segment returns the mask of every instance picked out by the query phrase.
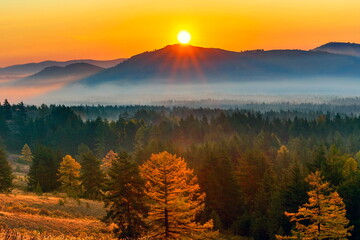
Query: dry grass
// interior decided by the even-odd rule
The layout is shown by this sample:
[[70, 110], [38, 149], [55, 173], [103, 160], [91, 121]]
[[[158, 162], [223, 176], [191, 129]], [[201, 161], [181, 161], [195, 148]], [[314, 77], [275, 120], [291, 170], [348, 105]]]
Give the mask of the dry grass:
[[98, 219], [103, 217], [106, 212], [103, 203], [99, 201], [94, 201], [82, 199], [78, 200], [56, 196], [49, 194], [45, 194], [42, 196], [38, 196], [32, 193], [26, 193], [18, 190], [14, 190], [11, 194], [0, 194], [0, 211], [34, 214], [56, 217], [77, 218], [81, 218]]
[[102, 202], [86, 200], [81, 199], [80, 202], [73, 199], [66, 199], [59, 197], [49, 195], [43, 196], [39, 196], [32, 194], [22, 192], [17, 190], [10, 194], [0, 194], [0, 228], [3, 228], [0, 232], [0, 239], [16, 240], [21, 239], [25, 240], [29, 239], [33, 240], [42, 239], [113, 239], [110, 230], [99, 219], [103, 217], [105, 212]]
[[78, 236], [78, 237], [62, 235], [57, 234], [45, 233], [41, 233], [33, 231], [27, 231], [23, 229], [12, 229], [0, 228], [0, 239], [5, 240], [113, 240], [115, 239], [108, 235], [85, 236]]

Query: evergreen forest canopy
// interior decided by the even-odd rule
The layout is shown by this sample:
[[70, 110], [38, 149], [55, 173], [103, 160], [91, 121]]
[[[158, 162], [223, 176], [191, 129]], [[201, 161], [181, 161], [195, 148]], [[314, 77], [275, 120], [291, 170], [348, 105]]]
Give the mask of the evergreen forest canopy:
[[[98, 171], [93, 165], [100, 166], [102, 160], [112, 150], [127, 159], [133, 164], [144, 167], [147, 160], [155, 157], [151, 155], [165, 151], [185, 159], [187, 166], [195, 171], [200, 189], [205, 194], [203, 211], [197, 215], [198, 220], [204, 224], [212, 219], [214, 228], [219, 231], [244, 236], [250, 236], [256, 239], [274, 239], [276, 235], [280, 236], [289, 235], [294, 228], [295, 220], [289, 222], [289, 216], [296, 216], [295, 212], [309, 200], [308, 193], [312, 191], [311, 182], [306, 180], [310, 173], [321, 172], [318, 182], [325, 181], [330, 192], [337, 191], [332, 195], [337, 199], [342, 198], [346, 207], [346, 217], [350, 220], [349, 225], [353, 226], [350, 239], [358, 239], [360, 235], [360, 170], [360, 118], [353, 109], [352, 105], [332, 108], [328, 104], [322, 109], [317, 105], [309, 104], [300, 108], [296, 106], [291, 110], [270, 110], [278, 108], [259, 104], [257, 110], [198, 108], [151, 106], [76, 106], [72, 107], [51, 105], [33, 106], [26, 106], [22, 103], [12, 105], [6, 101], [0, 107], [0, 135], [1, 143], [8, 152], [20, 154], [25, 144], [32, 150], [34, 158], [30, 170], [29, 187], [35, 191], [51, 191], [61, 188], [57, 173], [60, 166], [66, 173], [66, 164], [76, 166], [75, 158], [81, 165], [81, 171]], [[88, 192], [83, 193], [86, 198], [101, 199], [100, 189], [104, 186], [92, 186], [93, 182], [102, 183], [101, 179], [107, 177], [100, 174], [81, 174], [82, 182], [86, 183]], [[130, 163], [125, 162], [118, 165], [118, 169]], [[339, 208], [344, 215], [343, 206], [339, 203]], [[337, 108], [342, 108], [339, 112], [330, 111]], [[40, 182], [39, 178], [47, 180]]]

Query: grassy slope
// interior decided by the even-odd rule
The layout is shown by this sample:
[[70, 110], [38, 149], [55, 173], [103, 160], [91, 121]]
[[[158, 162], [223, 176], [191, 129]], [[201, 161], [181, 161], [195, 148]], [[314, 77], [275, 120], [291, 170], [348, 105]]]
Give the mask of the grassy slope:
[[104, 216], [105, 212], [102, 202], [83, 200], [77, 201], [73, 199], [58, 197], [49, 195], [45, 196], [37, 196], [32, 194], [16, 191], [11, 194], [0, 194], [0, 227], [8, 229], [14, 229], [20, 232], [25, 232], [29, 234], [34, 232], [54, 236], [80, 237], [81, 238], [92, 237], [95, 239], [111, 239], [108, 228], [99, 219]]
[[44, 194], [40, 196], [24, 191], [26, 188], [26, 175], [29, 169], [28, 165], [18, 161], [18, 155], [10, 154], [8, 158], [13, 169], [15, 177], [14, 181], [15, 189], [9, 194], [0, 194], [0, 239], [23, 239], [33, 239], [34, 236], [40, 239], [113, 239], [109, 228], [99, 220], [106, 214], [103, 202], [83, 199], [77, 200], [69, 198], [65, 198], [63, 194]]

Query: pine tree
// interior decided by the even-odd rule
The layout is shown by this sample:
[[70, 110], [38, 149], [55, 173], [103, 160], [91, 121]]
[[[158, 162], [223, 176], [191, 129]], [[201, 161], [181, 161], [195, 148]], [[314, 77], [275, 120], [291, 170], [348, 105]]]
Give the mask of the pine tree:
[[290, 163], [290, 155], [288, 150], [286, 146], [282, 145], [278, 151], [277, 152], [276, 162], [275, 167], [279, 170], [289, 167]]
[[[229, 228], [236, 219], [239, 214], [241, 204], [240, 201], [240, 196], [239, 185], [237, 181], [231, 156], [225, 149], [226, 143], [222, 142], [217, 144], [207, 144], [201, 149], [201, 153], [196, 160], [201, 162], [196, 163], [197, 171], [197, 176], [202, 189], [206, 194], [205, 203], [206, 207], [204, 213], [210, 216], [214, 210], [221, 223], [224, 228]], [[216, 229], [218, 229], [219, 223], [214, 221]]]
[[81, 184], [84, 189], [84, 196], [91, 199], [101, 199], [102, 194], [101, 192], [103, 188], [104, 184], [104, 175], [100, 168], [100, 160], [90, 151], [84, 153], [82, 153], [81, 156], [82, 169], [80, 178], [82, 182], [82, 184]]
[[12, 118], [12, 107], [10, 103], [9, 103], [7, 99], [5, 99], [3, 105], [4, 113], [5, 111], [5, 116], [6, 120], [11, 120]]
[[43, 146], [37, 146], [35, 149], [33, 158], [28, 175], [28, 189], [34, 191], [37, 185], [39, 184], [43, 192], [48, 192], [56, 189], [61, 185], [57, 180], [57, 173], [59, 165], [61, 158], [58, 153], [53, 152], [50, 148]]
[[104, 199], [107, 210], [107, 215], [104, 219], [105, 222], [110, 223], [115, 223], [117, 226], [115, 233], [118, 238], [125, 239], [129, 238], [134, 239], [141, 237], [145, 230], [146, 226], [144, 220], [147, 214], [148, 209], [145, 203], [145, 192], [144, 194], [145, 181], [139, 176], [139, 169], [137, 165], [130, 162], [128, 154], [123, 154], [123, 156], [114, 158], [108, 172], [109, 176]]
[[13, 177], [12, 170], [8, 161], [7, 160], [6, 154], [4, 150], [0, 146], [0, 192], [8, 192], [11, 190]]
[[197, 178], [193, 175], [193, 170], [188, 169], [184, 159], [171, 154], [165, 151], [157, 154], [153, 154], [144, 164], [140, 166], [140, 174], [146, 181], [146, 194], [150, 200], [149, 205], [150, 209], [147, 221], [151, 229], [150, 236], [156, 239], [178, 239], [184, 236], [192, 236], [206, 231], [212, 228], [212, 219], [203, 225], [195, 221], [196, 217], [204, 208], [204, 202], [205, 194], [200, 192], [200, 188], [197, 182]]
[[101, 167], [102, 170], [106, 173], [109, 168], [111, 167], [112, 163], [118, 156], [118, 154], [111, 150], [110, 150], [102, 160]]
[[357, 172], [349, 176], [346, 181], [341, 184], [338, 188], [339, 193], [343, 198], [346, 205], [347, 213], [347, 215], [349, 219], [351, 224], [354, 225], [354, 229], [352, 232], [352, 239], [360, 239], [360, 200], [359, 202], [360, 196], [360, 171], [357, 171]]
[[356, 160], [354, 158], [350, 157], [344, 162], [343, 171], [342, 173], [344, 178], [346, 178], [356, 173], [358, 168], [358, 164]]
[[31, 162], [33, 158], [31, 150], [29, 146], [27, 145], [29, 144], [25, 144], [22, 149], [21, 152], [20, 160], [27, 162]]
[[350, 232], [353, 228], [353, 226], [348, 227], [349, 221], [346, 217], [345, 205], [342, 199], [336, 191], [332, 192], [328, 182], [324, 182], [319, 171], [311, 174], [307, 177], [307, 181], [312, 189], [308, 192], [309, 202], [304, 204], [299, 208], [297, 213], [291, 213], [285, 212], [286, 216], [290, 217], [290, 221], [296, 223], [295, 229], [293, 232], [294, 237], [288, 237], [277, 236], [277, 239], [297, 239], [295, 238], [313, 240], [338, 239], [347, 239], [348, 236], [351, 236]]
[[[305, 180], [306, 176], [304, 172], [303, 168], [298, 161], [294, 161], [294, 163], [290, 167], [282, 180], [283, 185], [282, 198], [282, 203], [283, 209], [282, 213], [284, 211], [292, 212], [297, 211], [298, 207], [304, 204], [308, 200], [307, 191], [309, 190], [308, 185]], [[282, 216], [282, 226], [286, 234], [290, 233], [293, 224], [289, 222], [287, 217], [281, 214]]]
[[58, 170], [58, 174], [59, 178], [58, 180], [61, 184], [61, 189], [65, 191], [68, 195], [76, 197], [79, 189], [80, 183], [81, 183], [79, 179], [80, 175], [80, 171], [81, 165], [73, 158], [69, 155], [66, 155], [63, 159]]
[[327, 166], [327, 161], [325, 153], [325, 147], [322, 145], [320, 145], [315, 148], [313, 152], [313, 158], [311, 162], [309, 164], [309, 170], [312, 171], [320, 171], [326, 168]]

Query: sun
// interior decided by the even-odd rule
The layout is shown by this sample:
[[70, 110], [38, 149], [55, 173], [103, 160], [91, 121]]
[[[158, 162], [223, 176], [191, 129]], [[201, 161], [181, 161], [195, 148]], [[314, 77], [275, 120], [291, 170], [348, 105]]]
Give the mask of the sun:
[[189, 32], [185, 31], [180, 31], [177, 36], [178, 40], [181, 44], [188, 44], [190, 42], [191, 38], [191, 36]]

